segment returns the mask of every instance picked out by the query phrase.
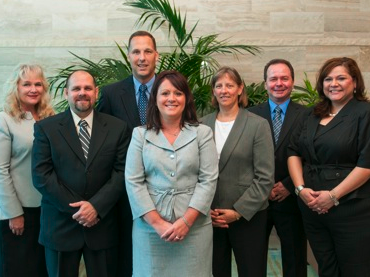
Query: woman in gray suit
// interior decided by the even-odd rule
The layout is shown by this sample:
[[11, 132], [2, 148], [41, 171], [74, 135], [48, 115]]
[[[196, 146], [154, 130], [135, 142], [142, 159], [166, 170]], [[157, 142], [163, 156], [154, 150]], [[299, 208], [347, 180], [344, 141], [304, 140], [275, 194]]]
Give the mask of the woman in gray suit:
[[202, 122], [211, 127], [214, 133], [219, 161], [219, 175], [215, 197], [213, 201], [211, 213], [214, 230], [213, 275], [222, 277], [231, 276], [231, 252], [233, 249], [239, 276], [265, 277], [267, 264], [266, 247], [266, 232], [268, 197], [274, 182], [274, 151], [270, 128], [266, 120], [244, 109], [247, 103], [247, 98], [244, 88], [244, 84], [239, 74], [235, 69], [228, 67], [222, 67], [214, 76], [212, 80], [212, 102], [217, 111], [205, 117]]
[[153, 276], [170, 277], [174, 276], [181, 277], [195, 276], [204, 277], [212, 276], [212, 231], [211, 218], [209, 212], [215, 190], [218, 173], [216, 152], [211, 129], [198, 123], [193, 99], [185, 77], [175, 71], [165, 71], [156, 76], [148, 106], [147, 125], [135, 128], [127, 155], [125, 178], [127, 190], [133, 215], [133, 277], [148, 277]]
[[33, 140], [33, 126], [36, 121], [54, 114], [48, 100], [48, 85], [41, 67], [36, 65], [19, 65], [7, 84], [4, 111], [0, 112], [0, 236], [0, 277], [21, 277], [28, 276], [32, 277], [47, 276], [43, 248], [38, 242], [38, 238], [40, 226], [40, 208], [41, 196], [33, 186], [31, 174], [31, 155]]

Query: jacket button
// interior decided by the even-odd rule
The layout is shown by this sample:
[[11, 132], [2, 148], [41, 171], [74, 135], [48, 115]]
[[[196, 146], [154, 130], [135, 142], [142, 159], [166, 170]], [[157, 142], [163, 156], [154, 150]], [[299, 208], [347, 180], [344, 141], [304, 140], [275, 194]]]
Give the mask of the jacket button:
[[170, 157], [172, 159], [174, 159], [175, 155], [174, 157], [174, 154], [171, 154]]
[[335, 177], [340, 177], [340, 173], [337, 172], [335, 175], [337, 176]]
[[171, 177], [174, 177], [175, 175], [174, 171], [173, 173], [172, 171], [170, 174]]

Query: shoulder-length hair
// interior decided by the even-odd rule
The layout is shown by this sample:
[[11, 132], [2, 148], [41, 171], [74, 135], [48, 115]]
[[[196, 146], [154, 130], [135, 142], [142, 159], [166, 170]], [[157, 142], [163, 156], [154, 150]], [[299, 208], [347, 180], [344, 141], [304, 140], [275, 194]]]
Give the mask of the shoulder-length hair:
[[199, 124], [197, 117], [195, 105], [193, 98], [193, 96], [186, 79], [182, 74], [176, 71], [172, 70], [160, 72], [156, 77], [152, 89], [151, 96], [149, 100], [147, 114], [147, 129], [154, 129], [158, 133], [162, 126], [159, 110], [157, 106], [157, 100], [158, 90], [160, 86], [164, 80], [168, 80], [175, 88], [184, 93], [186, 101], [180, 124], [180, 128], [184, 127], [185, 123], [195, 124]]
[[[242, 92], [238, 97], [238, 106], [244, 108], [247, 106], [248, 102], [247, 93], [246, 95], [244, 83], [240, 75], [236, 69], [231, 67], [225, 66], [223, 67], [222, 67], [216, 72], [212, 78], [211, 83], [212, 91], [215, 87], [217, 81], [221, 78], [227, 75], [236, 83], [238, 87], [242, 86]], [[212, 92], [212, 97], [211, 102], [213, 107], [219, 109], [219, 104], [216, 98]]]
[[42, 69], [40, 65], [35, 65], [21, 64], [16, 67], [11, 76], [8, 80], [5, 85], [5, 96], [4, 111], [17, 120], [21, 120], [25, 118], [26, 113], [22, 108], [19, 96], [18, 87], [20, 80], [25, 79], [30, 73], [34, 73], [41, 80], [42, 84], [44, 90], [39, 103], [34, 107], [40, 119], [42, 119], [54, 114], [54, 111], [50, 104], [50, 100], [48, 91], [49, 85], [45, 77]]
[[336, 66], [342, 66], [346, 69], [348, 73], [353, 79], [356, 84], [356, 88], [354, 92], [354, 98], [360, 101], [369, 101], [366, 97], [365, 87], [363, 77], [359, 68], [355, 60], [345, 57], [339, 57], [327, 60], [323, 65], [319, 71], [317, 76], [316, 89], [318, 92], [320, 98], [320, 102], [315, 106], [313, 113], [317, 116], [322, 118], [327, 116], [330, 112], [331, 108], [331, 103], [330, 99], [325, 96], [323, 83], [325, 79]]

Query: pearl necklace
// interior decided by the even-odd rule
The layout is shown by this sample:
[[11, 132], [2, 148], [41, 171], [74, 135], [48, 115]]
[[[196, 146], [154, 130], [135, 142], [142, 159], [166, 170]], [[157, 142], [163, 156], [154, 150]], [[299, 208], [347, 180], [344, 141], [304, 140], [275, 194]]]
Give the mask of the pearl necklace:
[[329, 113], [330, 118], [331, 117], [335, 117], [338, 113], [339, 112], [335, 113]]

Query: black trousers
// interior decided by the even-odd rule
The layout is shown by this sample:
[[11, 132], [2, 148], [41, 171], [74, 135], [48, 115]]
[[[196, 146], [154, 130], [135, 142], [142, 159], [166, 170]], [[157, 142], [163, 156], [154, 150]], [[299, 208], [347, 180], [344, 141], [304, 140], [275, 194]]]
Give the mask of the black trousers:
[[266, 277], [267, 270], [266, 243], [267, 245], [266, 234], [267, 210], [257, 212], [249, 222], [243, 218], [230, 224], [228, 228], [213, 228], [214, 232], [213, 241], [213, 277], [231, 277], [231, 251], [234, 252], [238, 272], [238, 276], [249, 277]]
[[307, 236], [315, 257], [318, 263], [320, 277], [370, 277], [370, 198], [363, 199], [354, 199], [341, 203], [336, 207], [332, 207], [327, 214], [319, 215], [311, 210], [299, 199], [299, 205], [302, 211], [304, 224]]
[[91, 250], [85, 245], [83, 248], [76, 251], [62, 252], [56, 251], [45, 247], [45, 254], [48, 273], [50, 277], [78, 277], [80, 263], [82, 254], [85, 262], [86, 272], [88, 277], [115, 277], [117, 273], [117, 247], [101, 250]]
[[118, 257], [118, 261], [117, 277], [132, 277], [133, 267], [132, 230], [133, 221], [132, 216], [131, 209], [126, 191], [118, 202], [119, 220], [118, 224], [119, 226], [119, 234]]
[[45, 260], [44, 250], [43, 246], [38, 243], [38, 238], [40, 230], [40, 208], [23, 208], [25, 221], [24, 226], [25, 230], [21, 236], [17, 236], [13, 234], [9, 227], [9, 220], [0, 220], [0, 277], [46, 277], [47, 275]]
[[[283, 272], [283, 277], [307, 277], [307, 241], [303, 225], [302, 216], [300, 212], [296, 213], [287, 213], [271, 209], [268, 209], [267, 224], [267, 234], [266, 239], [268, 240], [274, 225], [280, 240]], [[266, 249], [266, 255], [268, 250]]]

